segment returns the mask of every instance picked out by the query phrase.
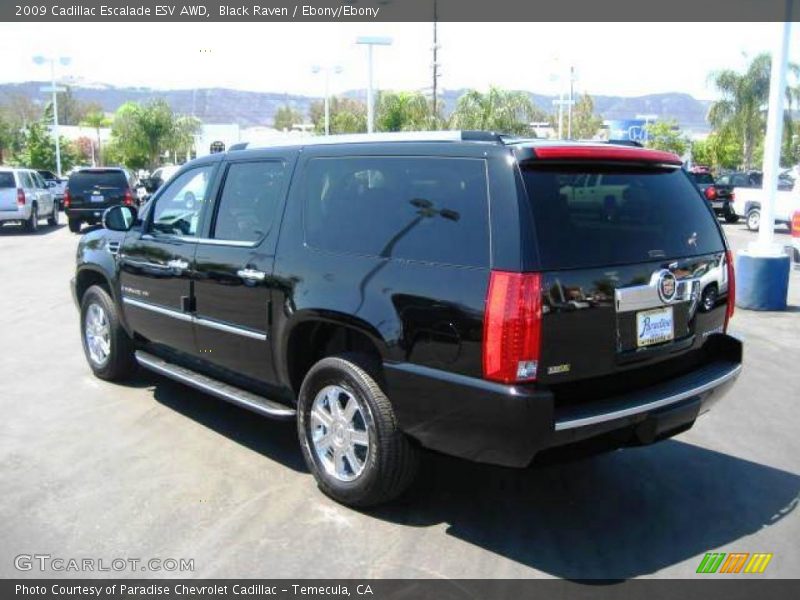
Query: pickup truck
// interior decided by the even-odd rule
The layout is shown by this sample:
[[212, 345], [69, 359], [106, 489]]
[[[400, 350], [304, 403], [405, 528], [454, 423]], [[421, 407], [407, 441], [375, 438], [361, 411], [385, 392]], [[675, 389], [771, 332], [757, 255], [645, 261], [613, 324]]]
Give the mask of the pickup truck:
[[[761, 203], [764, 193], [763, 188], [744, 188], [734, 187], [733, 192], [733, 202], [732, 207], [736, 215], [744, 217], [746, 221], [746, 227], [753, 232], [759, 230], [760, 220]], [[795, 184], [793, 189], [786, 191], [776, 191], [775, 224], [782, 224], [791, 229], [792, 214], [800, 209], [800, 185]]]

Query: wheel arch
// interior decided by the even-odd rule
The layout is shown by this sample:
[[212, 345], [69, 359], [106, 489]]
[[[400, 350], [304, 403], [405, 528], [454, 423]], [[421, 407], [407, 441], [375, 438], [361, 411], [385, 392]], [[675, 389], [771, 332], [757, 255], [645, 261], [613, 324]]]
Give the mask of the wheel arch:
[[367, 322], [347, 314], [330, 311], [319, 312], [309, 309], [295, 315], [286, 328], [280, 346], [278, 371], [296, 396], [307, 372], [315, 363], [325, 357], [344, 352], [356, 352], [371, 356], [380, 364], [388, 353], [388, 346], [385, 340], [377, 330]]

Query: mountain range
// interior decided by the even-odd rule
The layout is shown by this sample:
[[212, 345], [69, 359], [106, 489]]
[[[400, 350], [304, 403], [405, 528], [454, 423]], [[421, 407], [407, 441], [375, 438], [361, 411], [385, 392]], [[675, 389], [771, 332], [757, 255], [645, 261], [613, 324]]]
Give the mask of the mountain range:
[[[105, 112], [112, 113], [127, 100], [140, 102], [155, 98], [164, 98], [176, 113], [195, 115], [207, 123], [237, 123], [243, 127], [272, 125], [274, 115], [278, 108], [288, 104], [306, 115], [315, 97], [275, 92], [242, 91], [224, 88], [205, 88], [193, 90], [160, 90], [138, 87], [119, 87], [103, 84], [79, 83], [69, 84], [73, 96], [80, 101], [98, 103]], [[675, 119], [683, 129], [698, 133], [710, 130], [706, 118], [710, 101], [699, 100], [686, 93], [661, 93], [634, 97], [594, 95], [595, 112], [605, 119], [631, 119], [639, 115], [657, 115], [659, 119]], [[0, 104], [13, 95], [27, 96], [37, 102], [44, 101], [45, 95], [39, 90], [46, 82], [0, 83]], [[464, 89], [454, 90], [444, 90], [441, 96], [447, 113], [453, 109]], [[552, 112], [555, 97], [528, 92], [533, 102], [547, 112]], [[364, 90], [351, 90], [342, 95], [364, 99]]]

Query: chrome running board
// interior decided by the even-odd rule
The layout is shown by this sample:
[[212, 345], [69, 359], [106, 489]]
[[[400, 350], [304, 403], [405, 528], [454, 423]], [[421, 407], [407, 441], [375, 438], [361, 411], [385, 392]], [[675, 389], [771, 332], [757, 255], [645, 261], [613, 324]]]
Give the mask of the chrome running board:
[[273, 419], [284, 420], [292, 420], [296, 414], [295, 408], [276, 402], [234, 386], [222, 382], [189, 369], [164, 360], [158, 357], [143, 351], [136, 351], [135, 358], [140, 365], [145, 368], [214, 396]]

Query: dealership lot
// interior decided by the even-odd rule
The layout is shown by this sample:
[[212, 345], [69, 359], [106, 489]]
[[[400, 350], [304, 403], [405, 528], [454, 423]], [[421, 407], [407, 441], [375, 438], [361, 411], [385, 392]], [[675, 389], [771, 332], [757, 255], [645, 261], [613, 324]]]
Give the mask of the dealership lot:
[[[127, 385], [108, 384], [91, 376], [80, 346], [77, 314], [68, 290], [78, 238], [63, 226], [30, 235], [11, 227], [0, 228], [0, 334], [3, 356], [0, 366], [0, 485], [0, 576], [85, 576], [93, 573], [17, 571], [13, 559], [20, 554], [47, 554], [61, 558], [194, 560], [194, 573], [137, 572], [132, 575], [227, 577], [566, 577], [571, 578], [692, 577], [705, 552], [767, 552], [775, 554], [763, 577], [800, 577], [800, 520], [795, 510], [800, 496], [800, 415], [796, 406], [800, 381], [800, 271], [791, 273], [789, 312], [759, 313], [737, 310], [732, 330], [746, 340], [745, 370], [731, 394], [689, 432], [652, 447], [626, 450], [578, 462], [519, 470], [483, 466], [431, 454], [425, 456], [424, 475], [403, 501], [365, 514], [347, 509], [320, 495], [304, 467], [293, 424], [271, 422], [145, 371]], [[739, 224], [724, 226], [735, 250], [756, 237]], [[788, 244], [788, 233], [778, 228], [777, 238]]]

